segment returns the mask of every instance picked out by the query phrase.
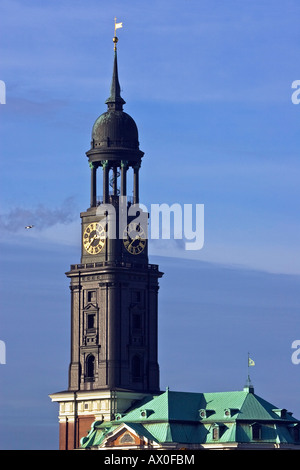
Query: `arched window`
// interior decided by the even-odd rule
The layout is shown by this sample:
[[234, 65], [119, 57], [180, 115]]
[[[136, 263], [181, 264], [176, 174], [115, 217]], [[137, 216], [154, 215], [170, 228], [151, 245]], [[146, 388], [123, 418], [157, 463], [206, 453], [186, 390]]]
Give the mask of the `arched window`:
[[142, 375], [142, 364], [141, 357], [137, 355], [134, 355], [132, 359], [132, 377], [135, 382], [141, 381]]
[[93, 355], [89, 355], [86, 360], [86, 378], [90, 380], [92, 380], [94, 379], [95, 369], [95, 358]]

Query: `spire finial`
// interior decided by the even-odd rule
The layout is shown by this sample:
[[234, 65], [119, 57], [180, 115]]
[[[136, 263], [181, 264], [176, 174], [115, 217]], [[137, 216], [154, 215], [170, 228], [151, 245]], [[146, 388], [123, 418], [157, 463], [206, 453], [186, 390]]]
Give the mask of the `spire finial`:
[[117, 49], [117, 45], [118, 39], [116, 35], [116, 30], [123, 27], [123, 23], [121, 22], [117, 23], [117, 18], [115, 17], [114, 34], [113, 40], [114, 44], [114, 51], [118, 50]]
[[118, 111], [123, 109], [122, 107], [125, 102], [121, 96], [119, 91], [121, 91], [118, 76], [117, 53], [116, 43], [117, 45], [118, 39], [116, 36], [116, 30], [122, 27], [122, 23], [117, 23], [115, 17], [115, 35], [113, 39], [114, 45], [114, 62], [110, 96], [106, 101], [109, 110], [116, 110]]

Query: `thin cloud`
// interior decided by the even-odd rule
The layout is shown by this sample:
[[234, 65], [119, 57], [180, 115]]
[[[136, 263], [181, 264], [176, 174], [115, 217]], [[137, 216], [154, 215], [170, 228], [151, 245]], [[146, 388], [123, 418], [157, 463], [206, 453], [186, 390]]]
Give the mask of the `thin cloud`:
[[0, 230], [9, 232], [24, 231], [26, 226], [30, 225], [34, 225], [33, 229], [39, 231], [53, 226], [57, 224], [69, 224], [76, 218], [77, 212], [75, 209], [74, 200], [71, 196], [65, 200], [59, 208], [52, 209], [44, 205], [40, 204], [34, 209], [27, 209], [23, 207], [14, 207], [9, 213], [0, 215]]

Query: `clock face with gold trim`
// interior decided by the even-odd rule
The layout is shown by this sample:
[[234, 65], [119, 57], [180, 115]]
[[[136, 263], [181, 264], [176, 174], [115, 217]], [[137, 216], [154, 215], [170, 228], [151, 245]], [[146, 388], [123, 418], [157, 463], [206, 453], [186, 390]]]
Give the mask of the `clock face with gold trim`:
[[105, 245], [106, 235], [105, 231], [102, 225], [98, 222], [93, 222], [88, 225], [85, 229], [83, 235], [83, 245], [88, 254], [96, 254], [100, 253], [104, 246]]
[[124, 246], [130, 254], [137, 255], [143, 252], [145, 248], [146, 244], [146, 235], [144, 229], [140, 226], [142, 225], [132, 222], [127, 225], [126, 229], [124, 230], [123, 241]]

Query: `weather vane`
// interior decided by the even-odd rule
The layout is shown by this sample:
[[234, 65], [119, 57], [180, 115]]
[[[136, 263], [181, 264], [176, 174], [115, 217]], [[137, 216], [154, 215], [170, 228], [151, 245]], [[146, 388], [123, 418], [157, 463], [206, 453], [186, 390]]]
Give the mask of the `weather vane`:
[[114, 41], [114, 49], [116, 52], [116, 45], [118, 41], [118, 39], [116, 35], [116, 30], [123, 27], [123, 23], [122, 22], [118, 22], [117, 24], [117, 18], [115, 17], [114, 34], [113, 43]]

